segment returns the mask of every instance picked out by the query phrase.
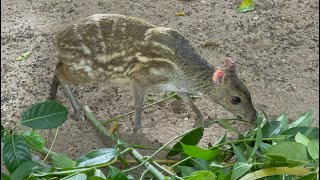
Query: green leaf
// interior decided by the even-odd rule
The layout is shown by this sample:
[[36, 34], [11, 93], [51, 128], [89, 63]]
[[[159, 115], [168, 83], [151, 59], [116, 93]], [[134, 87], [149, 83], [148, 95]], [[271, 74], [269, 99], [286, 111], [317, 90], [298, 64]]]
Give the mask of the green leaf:
[[233, 149], [236, 156], [237, 161], [242, 162], [247, 162], [247, 159], [242, 149], [239, 147], [233, 144], [232, 145]]
[[261, 151], [264, 155], [268, 150], [269, 152], [269, 149], [273, 146], [271, 144], [265, 143], [261, 143], [260, 146]]
[[272, 135], [276, 135], [280, 133], [282, 127], [281, 122], [277, 121], [270, 121], [269, 123], [268, 121], [262, 129], [262, 133], [264, 138], [268, 138], [274, 136]]
[[73, 176], [66, 179], [64, 180], [86, 180], [87, 178], [87, 177], [84, 173], [80, 173], [78, 174], [77, 174]]
[[209, 170], [210, 168], [207, 161], [202, 159], [192, 159], [192, 161], [194, 165], [195, 169], [202, 170]]
[[226, 134], [227, 134], [225, 130], [224, 133], [213, 145], [214, 146], [225, 142], [226, 140]]
[[54, 154], [51, 159], [52, 159], [52, 163], [57, 167], [62, 168], [71, 168], [75, 167], [76, 162], [71, 159], [65, 155], [63, 154]]
[[299, 132], [306, 136], [308, 139], [312, 139], [319, 140], [319, 128], [315, 127], [308, 127], [301, 126], [297, 127], [291, 128], [287, 130], [286, 130], [280, 134], [283, 135], [294, 136]]
[[83, 156], [77, 160], [76, 165], [78, 167], [90, 166], [99, 164], [106, 163], [118, 156], [119, 153], [118, 152], [115, 148], [102, 148], [104, 149], [94, 150]]
[[108, 179], [96, 176], [92, 176], [86, 179], [87, 180], [106, 180]]
[[18, 135], [12, 134], [12, 135], [5, 137], [2, 139], [4, 144], [3, 149], [3, 153], [2, 155], [4, 163], [6, 166], [9, 172], [12, 173], [21, 165], [25, 162], [31, 160], [31, 153], [26, 143], [22, 137]]
[[307, 148], [310, 156], [315, 160], [315, 159], [319, 159], [319, 143], [314, 140], [310, 140], [307, 145]]
[[268, 122], [268, 120], [265, 114], [263, 113], [258, 113], [256, 121], [256, 124], [262, 127]]
[[[275, 145], [271, 147], [267, 153], [264, 155], [271, 156], [280, 156], [285, 158], [290, 161], [308, 162], [308, 156], [307, 149], [303, 144], [295, 142], [282, 142], [280, 143]], [[298, 152], [300, 153], [297, 153]]]
[[94, 173], [94, 176], [105, 178], [106, 178], [106, 177], [102, 171], [98, 169], [96, 169]]
[[209, 171], [197, 171], [193, 172], [190, 176], [184, 178], [186, 179], [184, 180], [210, 180], [208, 179], [212, 180], [216, 180], [216, 175], [213, 173]]
[[108, 179], [113, 180], [128, 180], [128, 178], [122, 171], [115, 167], [111, 166], [109, 166], [109, 171], [107, 177]]
[[185, 153], [190, 156], [196, 158], [198, 158], [206, 160], [211, 160], [215, 157], [220, 153], [220, 151], [219, 149], [213, 150], [203, 149], [197, 146], [190, 145], [186, 145], [182, 143], [181, 144]]
[[215, 162], [212, 162], [210, 165], [210, 167], [223, 168], [227, 166], [224, 166]]
[[297, 179], [298, 180], [317, 180], [317, 173], [313, 173], [315, 172], [308, 174]]
[[21, 134], [21, 135], [30, 147], [35, 149], [39, 151], [40, 151], [44, 148], [45, 142], [45, 141], [41, 135], [34, 131], [26, 131]]
[[180, 143], [182, 143], [186, 145], [194, 145], [198, 144], [198, 143], [201, 139], [203, 135], [204, 127], [200, 127], [191, 131], [183, 137], [182, 138], [181, 140], [174, 145], [172, 149], [167, 155], [168, 156], [174, 156], [178, 154], [182, 151], [182, 147]]
[[249, 158], [250, 159], [252, 158], [258, 149], [262, 142], [263, 137], [262, 132], [262, 130], [260, 126], [258, 126], [258, 128], [256, 138], [255, 144], [251, 154]]
[[189, 176], [195, 171], [192, 167], [186, 166], [178, 166], [179, 170], [180, 170], [181, 174], [183, 177], [188, 176]]
[[231, 178], [231, 180], [236, 180], [240, 177], [244, 175], [246, 172], [250, 170], [250, 168], [254, 165], [252, 164], [241, 162], [236, 162], [233, 166]]
[[[245, 148], [244, 150], [245, 154], [249, 156], [250, 155], [253, 153], [253, 146], [252, 148], [249, 144], [248, 146], [248, 142], [244, 142]], [[250, 157], [248, 160], [249, 161], [251, 161]]]
[[27, 111], [23, 113], [21, 120], [21, 124], [28, 127], [35, 129], [48, 129], [55, 128], [59, 126], [64, 123], [67, 118], [68, 112], [66, 108], [62, 105], [56, 101], [52, 100], [48, 100], [43, 102], [42, 102], [32, 106]]
[[274, 121], [279, 121], [281, 124], [281, 128], [280, 132], [282, 132], [288, 129], [288, 116], [286, 114], [282, 114]]
[[260, 170], [250, 173], [247, 174], [239, 180], [251, 180], [260, 179], [264, 177], [272, 176], [277, 175], [287, 175], [285, 174], [295, 175], [299, 176], [307, 174], [311, 171], [310, 170], [306, 168], [296, 167], [291, 168], [287, 167], [271, 167], [273, 168], [269, 168]]
[[22, 164], [15, 170], [11, 176], [11, 178], [15, 180], [19, 180], [29, 175], [29, 174], [42, 168], [41, 165], [33, 161], [27, 161]]
[[11, 180], [11, 178], [7, 175], [1, 172], [1, 180]]
[[240, 134], [238, 130], [232, 127], [228, 122], [223, 119], [219, 119], [221, 120], [218, 120], [219, 125], [228, 130], [231, 132], [235, 132], [239, 134]]
[[31, 53], [30, 51], [26, 51], [28, 52], [24, 52], [23, 54], [16, 58], [16, 61], [20, 61], [28, 59], [30, 57]]
[[5, 132], [5, 129], [3, 125], [1, 123], [1, 137], [3, 137]]
[[309, 139], [305, 136], [299, 132], [298, 132], [295, 137], [295, 141], [304, 145], [307, 146], [309, 142]]
[[252, 128], [251, 128], [245, 133], [243, 138], [252, 138], [256, 135], [256, 131]]
[[306, 112], [299, 117], [299, 118], [289, 125], [289, 129], [294, 127], [303, 126], [307, 126], [307, 127], [311, 124], [313, 120], [312, 113], [313, 112], [310, 111]]
[[255, 4], [253, 0], [243, 0], [237, 10], [237, 12], [246, 12], [254, 10], [254, 8]]

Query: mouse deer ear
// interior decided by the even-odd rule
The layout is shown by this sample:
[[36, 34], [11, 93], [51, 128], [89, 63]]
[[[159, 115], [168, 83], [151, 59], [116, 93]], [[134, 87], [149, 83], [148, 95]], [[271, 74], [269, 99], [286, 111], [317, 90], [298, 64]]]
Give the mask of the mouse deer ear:
[[221, 68], [217, 68], [215, 72], [213, 74], [212, 78], [213, 82], [217, 85], [220, 85], [223, 81], [225, 74], [223, 69]]
[[224, 62], [224, 66], [225, 70], [229, 71], [230, 72], [236, 71], [235, 70], [235, 61], [232, 59], [228, 57], [226, 58], [225, 58]]

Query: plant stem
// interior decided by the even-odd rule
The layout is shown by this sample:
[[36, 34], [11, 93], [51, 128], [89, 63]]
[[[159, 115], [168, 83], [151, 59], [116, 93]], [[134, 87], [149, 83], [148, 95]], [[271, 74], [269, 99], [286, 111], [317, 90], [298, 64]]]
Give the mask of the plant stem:
[[[119, 140], [117, 137], [112, 134], [109, 133], [103, 126], [94, 116], [92, 112], [89, 108], [88, 106], [84, 106], [84, 110], [87, 117], [101, 133], [111, 139], [116, 142]], [[158, 179], [164, 179], [164, 175], [156, 169], [153, 165], [148, 162], [147, 162], [143, 164], [146, 169], [151, 173]], [[139, 152], [134, 149], [131, 149], [133, 150], [129, 153], [139, 162], [144, 162], [143, 159], [144, 158]], [[124, 149], [126, 149], [128, 148], [127, 144], [123, 141], [121, 139], [121, 143], [118, 146]]]
[[56, 128], [56, 130], [54, 138], [51, 144], [50, 149], [43, 148], [45, 149], [42, 150], [46, 150], [47, 153], [45, 157], [41, 163], [39, 164], [42, 165], [43, 164], [49, 155], [50, 153], [50, 155], [54, 155], [55, 154], [51, 152], [51, 148], [52, 149], [56, 139], [58, 132], [59, 128]]

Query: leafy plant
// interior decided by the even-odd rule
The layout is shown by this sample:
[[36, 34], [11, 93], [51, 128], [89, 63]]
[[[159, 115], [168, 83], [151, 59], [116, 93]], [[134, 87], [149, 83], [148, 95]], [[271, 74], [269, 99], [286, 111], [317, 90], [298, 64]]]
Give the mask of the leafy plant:
[[[33, 129], [20, 132], [14, 128], [6, 129], [1, 125], [1, 142], [3, 146], [2, 156], [4, 163], [11, 175], [1, 174], [1, 179], [7, 180], [32, 179], [89, 179], [93, 180], [108, 179], [112, 180], [121, 179], [135, 179], [130, 173], [141, 166], [147, 169], [141, 175], [140, 179], [150, 176], [156, 179], [184, 179], [201, 180], [205, 179], [220, 180], [230, 180], [279, 179], [288, 179], [307, 180], [317, 179], [319, 175], [319, 128], [310, 126], [313, 119], [310, 111], [303, 114], [290, 124], [287, 115], [282, 114], [274, 120], [270, 120], [261, 113], [257, 119], [257, 127], [249, 128], [247, 132], [242, 134], [228, 122], [234, 119], [221, 119], [215, 120], [208, 124], [190, 130], [172, 139], [158, 149], [150, 156], [145, 157], [125, 142], [115, 133], [109, 133], [95, 117], [88, 107], [84, 107], [88, 119], [108, 138], [114, 141], [116, 146], [94, 150], [76, 160], [70, 158], [63, 154], [57, 153], [46, 148], [46, 141], [36, 130], [56, 128], [65, 122], [68, 113], [65, 107], [55, 101], [44, 101], [31, 107], [22, 115], [20, 124]], [[207, 148], [198, 146], [199, 141], [203, 138], [204, 127], [216, 123], [227, 129], [217, 142], [209, 143]], [[168, 156], [180, 156], [180, 159], [173, 161], [164, 160], [160, 163], [152, 159], [155, 155], [164, 150], [169, 150]], [[136, 159], [139, 165], [135, 166], [129, 166], [130, 162], [126, 157], [128, 153]], [[227, 133], [238, 133], [238, 139], [234, 140], [227, 139]], [[33, 152], [38, 152], [44, 155], [37, 161]], [[173, 145], [171, 149], [167, 148], [170, 144], [181, 139]], [[107, 174], [104, 173], [103, 169], [107, 170]]]

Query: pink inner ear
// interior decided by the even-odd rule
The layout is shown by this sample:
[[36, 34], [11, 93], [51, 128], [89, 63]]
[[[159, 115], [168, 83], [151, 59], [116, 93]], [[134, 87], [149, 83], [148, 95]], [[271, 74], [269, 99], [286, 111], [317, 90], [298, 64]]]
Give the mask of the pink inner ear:
[[226, 70], [231, 71], [235, 71], [235, 61], [232, 59], [228, 57], [229, 58], [225, 58], [224, 62], [224, 66]]
[[224, 76], [224, 71], [220, 68], [218, 68], [214, 73], [212, 77], [213, 82], [218, 85], [222, 83]]

